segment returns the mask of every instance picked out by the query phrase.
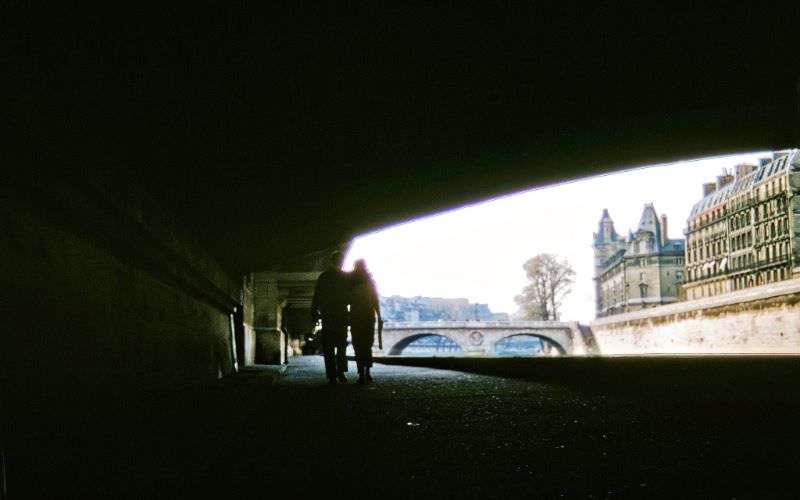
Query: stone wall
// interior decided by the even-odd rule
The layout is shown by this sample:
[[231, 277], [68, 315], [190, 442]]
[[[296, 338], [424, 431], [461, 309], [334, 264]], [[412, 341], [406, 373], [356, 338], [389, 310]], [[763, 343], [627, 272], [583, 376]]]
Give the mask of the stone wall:
[[244, 316], [243, 321], [244, 333], [243, 346], [242, 350], [245, 358], [241, 361], [243, 365], [252, 365], [256, 363], [256, 331], [254, 327], [255, 316], [254, 311], [254, 282], [252, 273], [245, 276], [245, 280], [243, 288], [243, 294], [244, 298], [243, 303]]
[[747, 289], [713, 297], [683, 302], [597, 319], [590, 326], [601, 353], [607, 354], [696, 353], [710, 354], [745, 353], [800, 353], [800, 280], [794, 279]]
[[240, 287], [208, 256], [181, 233], [179, 224], [128, 185], [63, 177], [38, 186], [34, 179], [0, 190], [0, 301], [3, 306], [3, 330], [0, 336], [0, 382], [4, 390], [92, 388], [100, 390], [130, 388], [178, 387], [218, 377], [233, 370], [230, 314], [240, 299]]

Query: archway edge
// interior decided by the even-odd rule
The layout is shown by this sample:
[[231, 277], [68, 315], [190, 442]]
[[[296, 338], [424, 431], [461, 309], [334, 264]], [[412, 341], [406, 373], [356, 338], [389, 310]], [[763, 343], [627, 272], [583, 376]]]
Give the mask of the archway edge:
[[448, 339], [460, 348], [461, 352], [467, 352], [467, 347], [451, 336], [443, 333], [433, 332], [419, 332], [402, 338], [396, 342], [387, 350], [387, 354], [396, 356], [402, 354], [403, 350], [416, 340], [427, 337], [442, 337]]
[[524, 336], [539, 338], [556, 348], [561, 356], [567, 355], [566, 349], [557, 341], [547, 334], [528, 332], [521, 332], [517, 333], [514, 333], [503, 337], [497, 340], [492, 344], [491, 349], [492, 353], [496, 352], [497, 345], [505, 340], [515, 337]]

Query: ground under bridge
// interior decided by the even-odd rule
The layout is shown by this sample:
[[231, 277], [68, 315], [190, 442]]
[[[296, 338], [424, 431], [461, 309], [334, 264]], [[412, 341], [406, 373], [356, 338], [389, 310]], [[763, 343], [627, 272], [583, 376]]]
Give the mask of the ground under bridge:
[[539, 339], [542, 355], [554, 355], [592, 354], [596, 352], [596, 345], [589, 329], [576, 322], [536, 321], [431, 321], [427, 322], [386, 322], [383, 331], [383, 348], [375, 352], [380, 355], [396, 355], [409, 354], [408, 348], [423, 339], [438, 339], [443, 347], [442, 354], [477, 356], [487, 356], [505, 354], [513, 354], [513, 348], [509, 349], [515, 339]]

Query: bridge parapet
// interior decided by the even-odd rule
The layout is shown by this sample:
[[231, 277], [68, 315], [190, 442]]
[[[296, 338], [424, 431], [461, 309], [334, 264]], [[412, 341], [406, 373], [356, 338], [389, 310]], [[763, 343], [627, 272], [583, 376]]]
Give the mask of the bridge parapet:
[[427, 336], [436, 336], [445, 337], [457, 345], [464, 355], [473, 356], [495, 355], [498, 351], [499, 343], [511, 337], [522, 335], [538, 337], [558, 354], [584, 354], [592, 352], [587, 346], [579, 324], [575, 322], [537, 321], [416, 321], [412, 322], [386, 322], [383, 329], [384, 349], [375, 353], [379, 355], [398, 355], [409, 345], [416, 340]]
[[503, 328], [507, 329], [526, 328], [549, 329], [569, 329], [576, 323], [572, 322], [544, 321], [477, 321], [471, 320], [465, 321], [422, 321], [400, 322], [384, 322], [384, 331], [388, 329], [400, 329], [405, 330], [412, 329], [433, 328], [437, 329], [444, 328], [448, 329], [467, 328], [478, 329], [482, 328], [489, 329], [494, 329]]

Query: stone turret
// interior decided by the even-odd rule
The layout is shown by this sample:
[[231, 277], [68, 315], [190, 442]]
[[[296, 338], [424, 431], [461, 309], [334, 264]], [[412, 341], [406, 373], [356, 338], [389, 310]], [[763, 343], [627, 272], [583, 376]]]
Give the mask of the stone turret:
[[595, 277], [594, 275], [595, 287], [596, 309], [599, 310], [600, 306], [600, 292], [599, 285], [600, 273], [604, 263], [622, 248], [624, 248], [624, 242], [615, 231], [613, 221], [610, 216], [607, 209], [603, 209], [602, 215], [598, 225], [598, 231], [593, 234], [593, 240]]
[[610, 216], [607, 209], [603, 209], [602, 215], [598, 225], [598, 232], [593, 234], [593, 247], [595, 251], [595, 266], [597, 270], [604, 261], [613, 255], [619, 247], [619, 235], [615, 232], [613, 221]]
[[622, 238], [615, 233], [607, 210], [603, 211], [598, 230], [594, 235], [596, 313], [597, 317], [642, 309], [679, 300], [680, 289], [682, 285], [684, 249], [682, 240], [670, 240], [668, 234], [667, 219], [665, 215], [659, 216], [651, 202], [644, 205], [637, 228], [628, 231], [627, 238]]
[[604, 208], [601, 218], [598, 225], [598, 232], [594, 234], [594, 239], [595, 243], [608, 243], [617, 239], [617, 234], [614, 229], [613, 221], [610, 217], [608, 210]]

